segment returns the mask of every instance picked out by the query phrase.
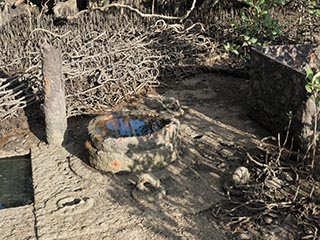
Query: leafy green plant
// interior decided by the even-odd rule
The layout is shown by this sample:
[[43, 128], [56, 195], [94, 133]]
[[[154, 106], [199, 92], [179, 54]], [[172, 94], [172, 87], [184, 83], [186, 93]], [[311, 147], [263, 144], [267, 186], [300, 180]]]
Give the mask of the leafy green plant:
[[242, 47], [257, 45], [262, 45], [257, 41], [259, 40], [255, 37], [251, 37], [247, 35], [244, 35], [243, 37], [244, 43], [243, 41]]
[[311, 140], [308, 147], [307, 152], [311, 152], [312, 156], [312, 161], [311, 166], [313, 169], [316, 155], [317, 145], [319, 135], [318, 128], [319, 110], [320, 100], [319, 96], [320, 90], [320, 72], [319, 72], [315, 74], [313, 70], [309, 67], [305, 68], [306, 74], [307, 83], [305, 86], [306, 91], [312, 95], [314, 99], [316, 109], [313, 118], [314, 118], [313, 129], [312, 139]]
[[239, 51], [238, 51], [241, 46], [233, 43], [228, 42], [224, 45], [224, 49], [226, 53], [230, 54], [230, 53], [235, 55], [239, 55]]
[[313, 1], [308, 1], [307, 8], [307, 12], [309, 16], [319, 17], [320, 15], [320, 2], [315, 0]]
[[228, 42], [224, 46], [225, 52], [230, 53], [236, 55], [241, 55], [245, 61], [246, 60], [250, 59], [249, 48], [252, 46], [258, 46], [267, 45], [274, 41], [279, 37], [283, 35], [283, 26], [279, 24], [277, 20], [273, 18], [270, 12], [272, 8], [284, 4], [285, 0], [244, 0], [247, 6], [243, 8], [241, 12], [241, 18], [239, 22], [231, 22], [230, 25], [232, 30], [236, 32], [237, 36], [237, 40], [234, 42]]
[[320, 13], [320, 4], [319, 0], [301, 0], [301, 4], [297, 5], [296, 14], [297, 14], [296, 19], [296, 32], [295, 41], [300, 42], [313, 42], [317, 36], [318, 35], [317, 31]]
[[304, 71], [306, 71], [307, 83], [305, 86], [307, 92], [312, 94], [316, 96], [318, 98], [314, 98], [316, 99], [316, 103], [319, 104], [320, 100], [318, 94], [319, 96], [320, 90], [320, 72], [315, 74], [313, 70], [309, 67]]
[[284, 0], [244, 0], [248, 7], [244, 8], [241, 14], [241, 21], [243, 33], [244, 38], [254, 38], [258, 39], [262, 43], [269, 41], [274, 40], [283, 34], [282, 27], [277, 20], [273, 18], [270, 12], [271, 8], [284, 4]]

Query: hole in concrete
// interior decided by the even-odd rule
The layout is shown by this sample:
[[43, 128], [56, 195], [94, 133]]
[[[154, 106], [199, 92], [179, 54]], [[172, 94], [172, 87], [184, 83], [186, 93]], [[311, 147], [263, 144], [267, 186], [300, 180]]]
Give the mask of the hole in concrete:
[[65, 212], [70, 211], [74, 212], [73, 213], [85, 211], [87, 209], [91, 208], [93, 204], [93, 200], [87, 197], [75, 196], [67, 196], [60, 199], [56, 202], [57, 210], [60, 210]]
[[16, 156], [18, 157], [2, 158], [0, 160], [0, 209], [7, 208], [16, 207], [26, 205], [32, 203], [34, 198], [32, 176], [31, 161], [29, 156]]
[[77, 198], [76, 198], [72, 200], [67, 202], [62, 203], [62, 207], [76, 205], [80, 203], [81, 201], [81, 199]]

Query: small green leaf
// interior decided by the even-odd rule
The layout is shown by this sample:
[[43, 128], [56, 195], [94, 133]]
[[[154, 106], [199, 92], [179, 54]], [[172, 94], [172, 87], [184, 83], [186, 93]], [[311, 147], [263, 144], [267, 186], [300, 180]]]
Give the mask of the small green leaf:
[[305, 88], [308, 93], [312, 93], [312, 89], [310, 85], [305, 85]]
[[249, 41], [250, 40], [250, 36], [245, 35], [244, 38], [245, 41]]
[[233, 49], [230, 51], [236, 55], [240, 55], [239, 54], [238, 50], [234, 49]]
[[241, 18], [243, 22], [244, 20], [244, 22], [248, 20], [248, 19], [247, 15], [243, 12], [242, 11]]
[[305, 70], [307, 77], [307, 79], [312, 80], [312, 79], [314, 75], [314, 73], [310, 67], [307, 67]]
[[318, 83], [320, 82], [320, 78], [319, 74], [314, 75], [316, 76], [312, 76], [315, 78], [315, 82], [319, 82]]
[[250, 41], [251, 41], [252, 45], [253, 44], [257, 43], [258, 39], [253, 37], [252, 37]]
[[229, 51], [231, 47], [229, 42], [224, 45], [224, 49], [227, 51]]

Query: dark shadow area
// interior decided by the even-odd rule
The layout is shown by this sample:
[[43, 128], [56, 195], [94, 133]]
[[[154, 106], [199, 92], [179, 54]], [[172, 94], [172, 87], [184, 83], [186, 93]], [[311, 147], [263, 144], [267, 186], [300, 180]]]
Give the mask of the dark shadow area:
[[34, 200], [34, 196], [31, 165], [30, 156], [16, 156], [18, 157], [2, 158], [0, 160], [0, 209], [22, 206], [31, 204]]
[[[160, 180], [167, 193], [163, 200], [156, 202], [139, 202], [132, 198], [131, 193], [135, 188], [127, 179], [137, 179], [137, 174], [131, 173], [124, 175], [116, 175], [112, 178], [113, 184], [106, 189], [114, 203], [119, 203], [129, 209], [132, 215], [145, 218], [143, 226], [162, 237], [170, 239], [177, 239], [182, 236], [191, 239], [223, 239], [223, 233], [217, 237], [212, 232], [218, 232], [214, 217], [211, 212], [214, 205], [224, 201], [223, 184], [230, 184], [230, 177], [235, 169], [244, 164], [247, 149], [254, 148], [252, 138], [258, 138], [270, 135], [266, 130], [247, 116], [247, 96], [249, 83], [247, 78], [240, 78], [231, 74], [226, 74], [222, 71], [214, 74], [205, 73], [174, 81], [170, 78], [162, 78], [159, 90], [160, 94], [178, 99], [185, 110], [184, 116], [180, 117], [181, 123], [186, 125], [191, 130], [182, 133], [182, 149], [179, 160], [172, 163], [167, 167], [153, 172]], [[177, 67], [177, 71], [188, 72], [190, 68]], [[154, 159], [145, 159], [147, 169]], [[229, 150], [233, 154], [227, 155]], [[127, 156], [131, 156], [130, 150]], [[135, 146], [129, 148], [134, 150]], [[178, 229], [184, 233], [182, 235]]]
[[[180, 156], [178, 160], [170, 163], [170, 153], [165, 156], [169, 164], [167, 167], [160, 167], [153, 168], [152, 174], [159, 178], [166, 192], [164, 198], [158, 201], [150, 202], [138, 199], [132, 196], [135, 186], [131, 181], [137, 181], [139, 172], [129, 173], [106, 174], [111, 181], [106, 188], [106, 198], [111, 201], [114, 205], [119, 205], [126, 209], [131, 215], [139, 219], [144, 219], [142, 223], [144, 228], [154, 235], [152, 239], [157, 239], [163, 237], [167, 239], [178, 239], [185, 236], [189, 239], [224, 239], [223, 234], [218, 229], [210, 212], [211, 206], [218, 201], [222, 197], [216, 192], [220, 192], [221, 178], [225, 175], [225, 171], [221, 171], [216, 167], [223, 161], [219, 155], [213, 152], [215, 160], [206, 162], [202, 162], [202, 155], [196, 156], [191, 154], [189, 149], [193, 148], [199, 139], [193, 141], [191, 135], [187, 140], [185, 134], [183, 134], [182, 147], [178, 151]], [[82, 116], [69, 119], [68, 135], [66, 141], [65, 148], [71, 153], [78, 157], [85, 163], [86, 150], [83, 145], [88, 138], [88, 133], [86, 127], [93, 116]], [[151, 169], [154, 161], [153, 157], [144, 160], [146, 169]], [[131, 145], [127, 153], [128, 157], [132, 157], [132, 152], [136, 151], [137, 145]], [[132, 169], [141, 168], [140, 162], [139, 165], [131, 167]], [[162, 145], [155, 145], [155, 149], [162, 147]], [[93, 169], [88, 166], [94, 173], [98, 171]], [[139, 144], [146, 145], [145, 140]], [[209, 145], [205, 147], [210, 152]], [[192, 142], [188, 142], [190, 137]], [[179, 141], [177, 145], [181, 146]]]
[[35, 102], [31, 104], [24, 108], [24, 113], [27, 119], [29, 130], [41, 141], [46, 142], [45, 125], [44, 115], [39, 102]]
[[[313, 132], [313, 125], [311, 117], [306, 117], [313, 112], [313, 106], [310, 101], [310, 94], [306, 90], [307, 81], [306, 76], [305, 67], [309, 66], [313, 68], [318, 65], [320, 61], [314, 48], [315, 46], [310, 44], [302, 45], [297, 44], [295, 45], [286, 45], [262, 47], [256, 47], [252, 49], [251, 72], [251, 77], [248, 97], [250, 109], [249, 115], [271, 132], [275, 137], [279, 133], [284, 137], [289, 130], [290, 135], [289, 139], [294, 138], [295, 149], [306, 150], [310, 137], [306, 132]], [[290, 123], [290, 129], [288, 129]]]
[[1, 101], [2, 109], [1, 116], [3, 119], [1, 122], [1, 131], [0, 136], [12, 135], [16, 134], [27, 134], [28, 131], [31, 131], [39, 140], [44, 141], [45, 139], [45, 132], [44, 117], [42, 112], [40, 108], [40, 104], [37, 100], [37, 98], [32, 91], [28, 81], [27, 81], [22, 77], [18, 75], [7, 76], [4, 72], [0, 72], [0, 76], [4, 79], [1, 79], [1, 86], [2, 90], [1, 94], [2, 102]]
[[[113, 184], [106, 189], [111, 201], [127, 207], [130, 214], [144, 219], [143, 226], [155, 234], [155, 238], [176, 239], [183, 237], [190, 239], [224, 239], [224, 234], [218, 230], [211, 213], [212, 206], [219, 201], [222, 197], [216, 192], [220, 192], [221, 178], [226, 173], [219, 170], [214, 166], [221, 162], [217, 161], [209, 163], [200, 163], [202, 160], [193, 161], [192, 156], [188, 155], [188, 149], [193, 147], [184, 142], [179, 160], [171, 163], [166, 167], [154, 169], [152, 173], [161, 181], [161, 186], [166, 190], [166, 195], [161, 199], [153, 201], [148, 201], [144, 195], [149, 195], [150, 198], [155, 197], [152, 192], [139, 193], [139, 195], [132, 195], [136, 190], [134, 185], [127, 180], [132, 179], [136, 180], [139, 173], [129, 173], [125, 175], [115, 175], [112, 179]], [[145, 162], [151, 164], [154, 159], [145, 159]], [[151, 168], [148, 164], [144, 167]], [[137, 168], [133, 165], [133, 169]], [[149, 185], [145, 184], [146, 188]]]
[[89, 123], [93, 118], [97, 116], [98, 115], [80, 115], [82, 116], [77, 116], [68, 118], [68, 126], [65, 137], [65, 141], [64, 141], [63, 145], [67, 151], [71, 154], [76, 156], [89, 166], [88, 153], [86, 148], [85, 147], [85, 143], [89, 138], [88, 134], [88, 130], [87, 128]]

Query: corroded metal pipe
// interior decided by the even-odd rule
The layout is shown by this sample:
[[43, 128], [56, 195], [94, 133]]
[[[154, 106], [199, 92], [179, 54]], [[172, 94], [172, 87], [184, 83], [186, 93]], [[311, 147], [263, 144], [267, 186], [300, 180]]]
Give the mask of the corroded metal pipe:
[[64, 84], [62, 77], [62, 56], [60, 48], [56, 48], [46, 43], [41, 46], [43, 59], [43, 75], [44, 81], [45, 99], [44, 108], [46, 128], [46, 137], [48, 144], [62, 145], [64, 137], [67, 127], [66, 106]]

